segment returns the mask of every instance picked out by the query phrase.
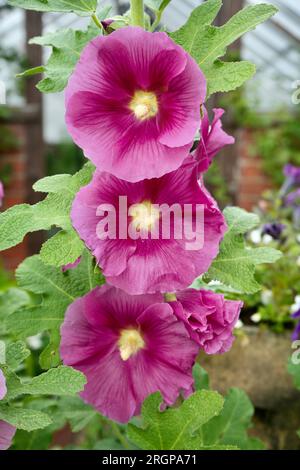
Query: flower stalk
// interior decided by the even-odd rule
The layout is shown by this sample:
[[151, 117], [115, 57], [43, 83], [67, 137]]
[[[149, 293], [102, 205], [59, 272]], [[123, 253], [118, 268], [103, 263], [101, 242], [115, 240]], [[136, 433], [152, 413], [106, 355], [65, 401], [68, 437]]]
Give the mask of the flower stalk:
[[142, 0], [131, 0], [131, 15], [132, 25], [135, 26], [140, 26], [144, 28], [144, 1]]

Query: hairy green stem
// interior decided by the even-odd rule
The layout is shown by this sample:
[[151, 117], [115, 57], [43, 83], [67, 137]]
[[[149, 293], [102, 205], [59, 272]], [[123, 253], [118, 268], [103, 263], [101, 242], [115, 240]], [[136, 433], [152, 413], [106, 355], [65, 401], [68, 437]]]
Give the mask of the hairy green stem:
[[118, 426], [114, 421], [109, 421], [112, 431], [115, 436], [123, 446], [126, 449], [130, 449], [130, 446], [125, 436], [123, 435]]
[[98, 28], [102, 30], [103, 32], [104, 30], [104, 29], [101, 23], [95, 13], [92, 14], [92, 19]]
[[142, 0], [131, 0], [131, 15], [132, 25], [136, 26], [140, 26], [144, 28], [144, 1]]
[[160, 23], [163, 11], [161, 11], [159, 10], [156, 15], [156, 17], [151, 27], [151, 32], [155, 31], [155, 30], [158, 26]]

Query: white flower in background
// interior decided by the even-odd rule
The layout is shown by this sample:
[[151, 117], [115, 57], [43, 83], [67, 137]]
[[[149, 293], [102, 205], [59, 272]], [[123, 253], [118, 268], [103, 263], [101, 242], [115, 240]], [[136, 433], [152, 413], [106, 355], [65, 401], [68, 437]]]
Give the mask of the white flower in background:
[[252, 321], [252, 322], [257, 323], [259, 323], [261, 320], [261, 315], [258, 313], [253, 314], [251, 317], [250, 317]]
[[265, 305], [266, 305], [270, 304], [273, 298], [273, 292], [270, 290], [266, 290], [268, 289], [264, 290], [263, 290], [261, 294], [261, 302]]
[[256, 230], [252, 230], [249, 235], [250, 240], [255, 244], [257, 244], [261, 243], [262, 240], [261, 231], [260, 229], [254, 229]]
[[41, 348], [43, 344], [42, 338], [42, 334], [38, 334], [27, 338], [27, 343], [31, 350], [37, 350]]
[[291, 313], [294, 313], [300, 309], [300, 295], [296, 295], [294, 299], [294, 304], [291, 305], [290, 310]]
[[296, 237], [297, 242], [300, 243], [300, 235], [299, 233]]
[[265, 234], [264, 236], [263, 234], [262, 240], [263, 244], [268, 244], [272, 242], [273, 240], [272, 236], [268, 235], [270, 234]]
[[297, 266], [299, 266], [300, 268], [300, 256], [299, 256], [296, 261]]
[[240, 319], [236, 322], [235, 327], [237, 329], [238, 329], [242, 328], [244, 324], [243, 323]]

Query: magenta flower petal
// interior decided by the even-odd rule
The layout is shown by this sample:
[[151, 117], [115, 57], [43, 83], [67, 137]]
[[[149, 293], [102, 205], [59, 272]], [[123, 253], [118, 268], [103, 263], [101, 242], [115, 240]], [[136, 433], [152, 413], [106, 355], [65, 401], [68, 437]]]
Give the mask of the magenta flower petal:
[[[94, 255], [109, 283], [131, 294], [139, 294], [180, 290], [189, 286], [196, 277], [206, 272], [219, 250], [219, 244], [226, 229], [225, 221], [215, 202], [206, 190], [197, 180], [197, 165], [190, 156], [179, 169], [158, 179], [145, 180], [135, 183], [126, 182], [104, 172], [96, 171], [90, 184], [81, 189], [75, 198], [71, 213], [72, 222], [79, 235]], [[126, 219], [125, 236], [122, 238], [117, 226], [115, 239], [100, 239], [97, 234], [97, 226], [105, 217], [97, 214], [97, 209], [100, 205], [109, 204], [116, 208], [116, 219], [128, 212], [118, 210], [118, 203], [121, 196], [126, 196], [128, 207], [148, 201], [152, 204], [172, 206], [177, 203], [181, 212], [174, 217], [174, 228], [171, 227], [169, 238], [163, 237], [162, 226], [160, 221], [158, 239], [140, 239], [135, 240], [126, 235], [128, 227], [133, 219], [129, 215]], [[197, 219], [198, 206], [202, 206], [204, 213], [204, 223], [197, 230], [197, 237], [204, 233], [204, 244], [199, 248], [187, 249], [189, 231], [184, 232], [181, 239], [175, 236], [175, 228], [184, 226], [185, 204], [191, 206], [190, 213], [193, 225]]]
[[107, 171], [125, 180], [134, 182], [147, 178], [159, 177], [178, 168], [183, 161], [191, 146], [200, 121], [200, 105], [204, 102], [206, 94], [206, 82], [204, 76], [195, 62], [181, 47], [177, 45], [164, 33], [149, 33], [138, 27], [128, 27], [117, 30], [108, 36], [97, 37], [88, 44], [84, 50], [66, 89], [66, 121], [69, 132], [74, 140], [101, 171]]
[[[0, 420], [0, 450], [6, 450], [11, 446], [12, 440], [16, 431], [15, 427], [9, 424], [4, 421]], [[2, 400], [5, 396], [7, 392], [6, 384], [6, 380], [2, 370], [0, 368], [0, 400]]]
[[0, 400], [2, 400], [5, 396], [7, 392], [6, 384], [6, 380], [2, 370], [0, 368]]
[[4, 188], [2, 183], [0, 180], [0, 206], [1, 208], [4, 196]]
[[64, 272], [65, 272], [69, 270], [70, 269], [75, 269], [73, 268], [77, 267], [81, 260], [81, 256], [79, 256], [73, 263], [69, 263], [61, 267], [63, 273]]
[[231, 347], [234, 340], [233, 331], [235, 325], [239, 317], [240, 311], [244, 303], [240, 301], [225, 300], [223, 295], [206, 290], [187, 289], [176, 293], [177, 302], [170, 302], [174, 312], [179, 319], [184, 322], [191, 338], [208, 354], [220, 354], [228, 351]]
[[83, 372], [87, 378], [87, 383], [81, 395], [85, 401], [91, 404], [101, 413], [111, 419], [121, 422], [128, 422], [131, 417], [140, 413], [141, 404], [148, 395], [157, 391], [161, 392], [167, 405], [173, 404], [181, 392], [188, 395], [192, 390], [192, 368], [199, 348], [189, 337], [183, 323], [177, 320], [170, 306], [163, 302], [160, 295], [130, 296], [114, 287], [102, 286], [95, 289], [69, 306], [61, 331], [62, 338], [60, 351], [63, 362]]
[[0, 450], [6, 450], [11, 446], [12, 442], [12, 440], [16, 432], [16, 428], [13, 426], [9, 424], [4, 421], [0, 420]]
[[199, 163], [199, 172], [202, 173], [208, 170], [213, 158], [223, 147], [234, 143], [235, 139], [223, 130], [221, 118], [224, 114], [224, 110], [220, 108], [213, 109], [214, 115], [214, 119], [210, 125], [207, 110], [203, 107], [204, 114], [201, 125], [201, 139], [197, 148], [194, 154], [196, 159]]

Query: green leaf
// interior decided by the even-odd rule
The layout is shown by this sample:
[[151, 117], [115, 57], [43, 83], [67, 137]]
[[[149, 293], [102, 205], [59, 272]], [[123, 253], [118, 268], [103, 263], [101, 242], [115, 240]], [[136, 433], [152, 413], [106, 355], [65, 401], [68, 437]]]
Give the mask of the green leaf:
[[261, 23], [265, 21], [275, 14], [278, 10], [277, 8], [269, 4], [262, 4], [251, 5], [241, 10], [237, 13], [224, 25], [220, 27], [207, 26], [201, 38], [201, 41], [197, 41], [191, 51], [192, 54], [201, 68], [205, 71], [207, 67], [220, 57], [225, 55], [227, 47], [246, 33], [256, 28]]
[[[32, 206], [25, 204], [15, 206], [0, 214], [0, 250], [4, 250], [20, 243], [27, 233], [42, 230], [50, 230], [52, 226], [61, 227], [64, 231], [59, 237], [67, 238], [69, 243], [64, 246], [58, 246], [57, 239], [53, 241], [47, 241], [42, 250], [42, 257], [48, 264], [57, 265], [62, 259], [62, 264], [72, 263], [81, 254], [80, 247], [83, 249], [83, 245], [79, 239], [71, 224], [70, 215], [71, 206], [74, 198], [79, 189], [90, 181], [95, 167], [88, 162], [80, 171], [68, 179], [68, 184], [63, 189], [58, 182], [58, 176], [42, 180], [34, 186], [39, 189], [50, 187], [51, 193], [42, 201]], [[66, 182], [66, 175], [63, 175]], [[56, 186], [57, 191], [54, 192]]]
[[33, 185], [33, 189], [38, 192], [55, 193], [62, 191], [67, 187], [69, 186], [71, 182], [72, 176], [68, 174], [57, 174], [59, 175], [49, 176], [44, 178], [38, 181]]
[[204, 31], [206, 26], [210, 25], [216, 17], [222, 5], [222, 0], [207, 0], [193, 10], [190, 16], [185, 24], [178, 30], [170, 34], [171, 38], [177, 43], [183, 47], [187, 52], [193, 55], [193, 51], [197, 49], [198, 45], [201, 40], [201, 36]]
[[92, 407], [84, 403], [81, 398], [77, 397], [70, 397], [64, 398], [63, 396], [58, 402], [58, 413], [63, 416], [65, 420], [69, 422], [72, 432], [79, 432], [89, 424], [96, 416], [99, 417], [98, 412]]
[[262, 263], [271, 263], [275, 262], [282, 256], [281, 252], [272, 248], [265, 247], [257, 248], [249, 248], [245, 246], [244, 233], [259, 224], [259, 218], [254, 214], [248, 213], [242, 209], [234, 207], [224, 209], [224, 213], [228, 226], [228, 230], [220, 246], [219, 254], [212, 264], [207, 275], [208, 279], [216, 280], [237, 290], [244, 293], [254, 293], [262, 288], [255, 279], [255, 265]]
[[214, 445], [217, 443], [228, 445], [235, 445], [239, 447], [239, 449], [246, 450], [263, 449], [264, 447], [263, 443], [257, 439], [249, 438], [247, 432], [248, 428], [251, 427], [251, 422], [254, 411], [253, 405], [244, 391], [236, 388], [231, 388], [225, 398], [224, 406], [220, 414], [212, 419], [202, 427], [202, 433], [205, 445]]
[[88, 16], [93, 14], [96, 10], [97, 4], [97, 0], [8, 0], [8, 3], [13, 6], [35, 11], [46, 12], [73, 12], [81, 16]]
[[[43, 68], [42, 72], [45, 72], [45, 77], [37, 84], [37, 88], [42, 92], [48, 93], [53, 92], [60, 92], [66, 87], [69, 77], [80, 57], [80, 54], [85, 45], [92, 39], [100, 34], [100, 30], [95, 26], [91, 26], [85, 31], [67, 29], [52, 33], [39, 37], [35, 37], [30, 40], [30, 44], [37, 44], [43, 46], [48, 46], [52, 47], [52, 53], [47, 63]], [[28, 74], [28, 71], [24, 71], [23, 76]], [[31, 68], [30, 74], [33, 73]]]
[[209, 390], [209, 377], [206, 371], [197, 363], [196, 363], [193, 368], [193, 372], [194, 384], [195, 390], [203, 390], [201, 389]]
[[13, 450], [48, 450], [52, 440], [52, 431], [48, 426], [46, 429], [33, 431], [29, 433], [28, 431], [18, 430], [14, 438], [13, 446]]
[[63, 320], [66, 309], [76, 298], [84, 295], [97, 285], [101, 284], [105, 281], [99, 272], [95, 272], [93, 260], [89, 253], [85, 251], [78, 266], [66, 273], [62, 273], [61, 269], [46, 265], [41, 260], [37, 255], [26, 259], [19, 267], [16, 272], [16, 275], [19, 286], [35, 294], [40, 295], [42, 299], [40, 303], [24, 309], [19, 310], [8, 316], [6, 320], [7, 329], [16, 335], [24, 338], [45, 331], [49, 331], [50, 335], [54, 334], [56, 339], [59, 334], [59, 328]]
[[32, 431], [38, 429], [43, 428], [51, 424], [51, 420], [48, 415], [40, 411], [23, 408], [18, 407], [0, 403], [0, 419], [3, 420], [16, 427], [28, 431]]
[[160, 393], [156, 393], [147, 398], [143, 404], [142, 409], [142, 415], [145, 427], [140, 428], [131, 424], [128, 425], [128, 436], [131, 441], [141, 449], [152, 450], [194, 450], [203, 448], [204, 444], [201, 436], [201, 432], [197, 433], [201, 426], [220, 413], [223, 406], [223, 398], [217, 392], [202, 390], [192, 395], [177, 408], [169, 408], [163, 412], [159, 411], [162, 400]]
[[168, 5], [171, 1], [172, 0], [145, 0], [145, 4], [151, 9], [156, 12], [162, 12]]
[[1, 367], [6, 377], [7, 393], [4, 399], [6, 401], [10, 401], [22, 395], [45, 395], [68, 396], [76, 394], [83, 390], [86, 380], [85, 376], [80, 372], [69, 367], [65, 366], [60, 366], [49, 370], [29, 380], [22, 380], [11, 370], [6, 365]]
[[299, 357], [299, 352], [296, 351], [295, 353], [298, 357], [297, 358], [297, 363], [290, 358], [288, 364], [288, 372], [292, 375], [294, 384], [296, 387], [296, 388], [300, 390], [300, 363], [298, 363]]
[[10, 368], [13, 370], [17, 369], [20, 364], [30, 355], [30, 351], [27, 348], [24, 342], [20, 341], [16, 341], [18, 342], [8, 344], [6, 351], [6, 358], [5, 364]]
[[171, 34], [172, 39], [182, 46], [188, 52], [192, 55], [207, 78], [208, 89], [207, 96], [219, 91], [228, 91], [233, 90], [240, 86], [254, 74], [256, 68], [248, 62], [237, 63], [239, 62], [222, 62], [218, 59], [226, 54], [227, 47], [238, 39], [244, 34], [252, 30], [257, 26], [275, 14], [279, 10], [270, 4], [260, 4], [249, 6], [240, 11], [235, 15], [224, 25], [220, 27], [210, 26], [221, 6], [222, 2], [217, 0], [208, 0], [196, 8], [193, 12], [185, 25], [176, 32]]
[[233, 62], [224, 62], [217, 60], [207, 69], [205, 75], [208, 82], [208, 88], [207, 97], [215, 93], [220, 92], [228, 92], [234, 90], [242, 85], [248, 80], [252, 78], [255, 73], [256, 69], [255, 65], [247, 61]]
[[84, 244], [78, 236], [75, 230], [71, 230], [67, 231], [61, 230], [43, 244], [40, 253], [41, 258], [44, 263], [59, 267], [67, 264], [75, 262], [81, 255], [84, 249]]

